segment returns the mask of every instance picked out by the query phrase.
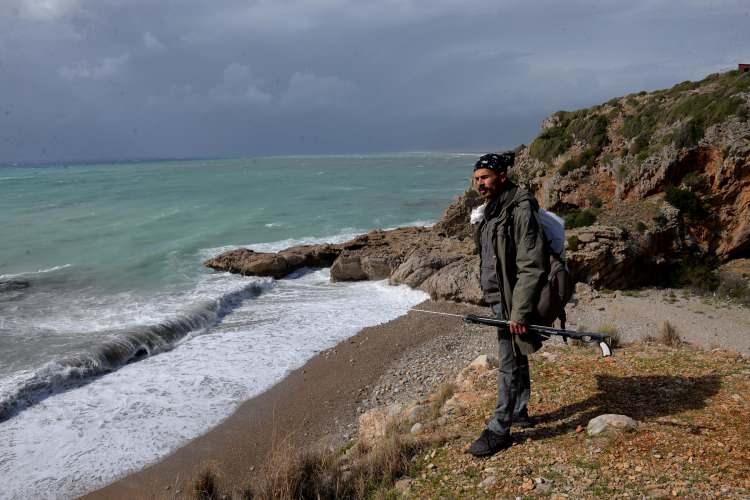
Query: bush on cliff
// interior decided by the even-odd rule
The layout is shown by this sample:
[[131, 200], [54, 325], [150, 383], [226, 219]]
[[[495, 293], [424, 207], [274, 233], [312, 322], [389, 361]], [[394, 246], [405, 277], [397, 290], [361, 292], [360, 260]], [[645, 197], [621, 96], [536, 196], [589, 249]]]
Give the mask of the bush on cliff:
[[550, 162], [552, 159], [568, 149], [572, 144], [572, 139], [563, 126], [548, 128], [540, 134], [532, 143], [529, 151], [531, 156], [540, 160]]
[[576, 209], [568, 212], [564, 215], [565, 225], [567, 229], [590, 226], [596, 222], [597, 216], [597, 211], [589, 209], [579, 210]]
[[665, 198], [667, 202], [688, 216], [694, 219], [702, 219], [707, 216], [707, 212], [703, 206], [701, 201], [695, 193], [686, 189], [683, 189], [672, 186], [667, 189]]
[[692, 119], [681, 125], [673, 134], [672, 140], [676, 147], [681, 148], [689, 148], [697, 145], [703, 137], [705, 133], [705, 129], [700, 121]]

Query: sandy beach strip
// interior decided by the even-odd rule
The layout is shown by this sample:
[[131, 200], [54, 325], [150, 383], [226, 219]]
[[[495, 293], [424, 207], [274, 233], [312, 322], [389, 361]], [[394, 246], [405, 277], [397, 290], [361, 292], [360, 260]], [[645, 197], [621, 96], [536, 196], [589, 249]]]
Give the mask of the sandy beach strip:
[[[174, 452], [161, 461], [85, 496], [90, 499], [183, 498], [190, 493], [192, 481], [206, 466], [218, 471], [222, 487], [239, 489], [251, 483], [254, 469], [258, 469], [273, 446], [285, 440], [295, 449], [313, 446], [339, 446], [355, 435], [358, 414], [373, 406], [418, 398], [452, 376], [478, 354], [493, 349], [495, 338], [492, 328], [478, 333], [476, 327], [465, 327], [459, 318], [411, 312], [387, 323], [366, 328], [333, 348], [321, 352], [265, 392], [243, 403], [238, 410], [218, 426]], [[480, 308], [447, 302], [426, 301], [417, 308], [458, 314], [487, 312]]]

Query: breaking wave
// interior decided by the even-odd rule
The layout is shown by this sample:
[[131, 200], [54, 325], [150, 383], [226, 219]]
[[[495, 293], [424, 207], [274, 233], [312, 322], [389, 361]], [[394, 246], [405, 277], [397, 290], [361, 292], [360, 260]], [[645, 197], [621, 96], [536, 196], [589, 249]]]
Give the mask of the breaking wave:
[[87, 351], [75, 353], [47, 363], [38, 369], [13, 377], [7, 389], [0, 388], [0, 423], [54, 394], [84, 385], [94, 378], [116, 370], [125, 365], [174, 348], [179, 342], [190, 335], [195, 335], [221, 322], [222, 318], [248, 299], [254, 298], [273, 286], [272, 279], [251, 284], [226, 294], [218, 299], [200, 302], [176, 317], [153, 325], [144, 325], [102, 335], [106, 338]]

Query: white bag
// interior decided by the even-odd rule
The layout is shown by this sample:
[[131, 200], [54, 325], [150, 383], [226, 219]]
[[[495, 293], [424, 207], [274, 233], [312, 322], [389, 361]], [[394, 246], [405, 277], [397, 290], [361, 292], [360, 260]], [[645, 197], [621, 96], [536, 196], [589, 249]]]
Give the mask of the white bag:
[[545, 237], [549, 242], [551, 250], [557, 254], [562, 258], [564, 257], [565, 243], [565, 224], [564, 220], [554, 213], [547, 211], [543, 208], [539, 208], [539, 215]]

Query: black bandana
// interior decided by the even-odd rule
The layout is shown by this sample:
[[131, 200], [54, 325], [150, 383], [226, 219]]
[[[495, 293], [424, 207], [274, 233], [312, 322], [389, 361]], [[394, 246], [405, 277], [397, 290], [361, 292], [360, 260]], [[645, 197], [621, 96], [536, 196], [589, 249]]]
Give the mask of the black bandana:
[[474, 166], [474, 170], [483, 168], [495, 170], [505, 171], [514, 164], [515, 156], [515, 152], [511, 151], [507, 151], [502, 153], [491, 153], [481, 156]]

